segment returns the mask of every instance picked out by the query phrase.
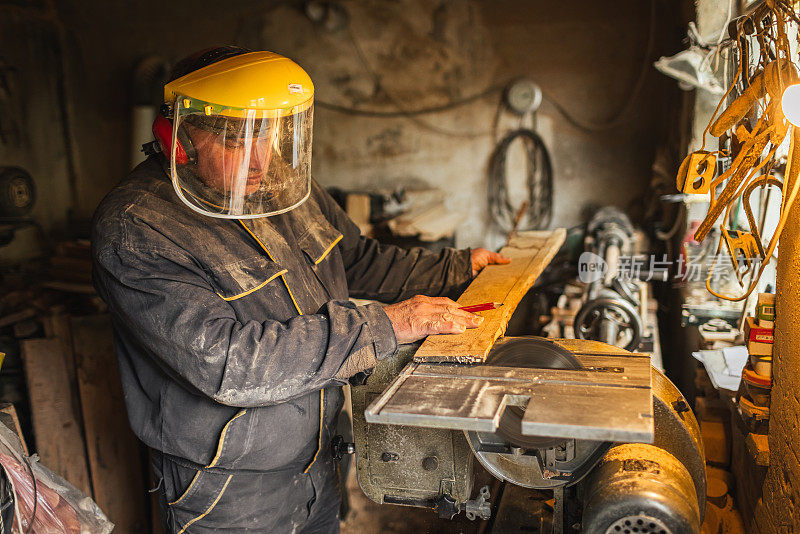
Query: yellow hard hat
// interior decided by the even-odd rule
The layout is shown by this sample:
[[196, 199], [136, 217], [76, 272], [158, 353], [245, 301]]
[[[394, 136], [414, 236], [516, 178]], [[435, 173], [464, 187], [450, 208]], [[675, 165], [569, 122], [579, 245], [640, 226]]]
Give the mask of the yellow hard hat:
[[203, 110], [206, 115], [222, 115], [232, 117], [240, 117], [248, 111], [258, 110], [262, 116], [286, 116], [302, 111], [312, 104], [314, 92], [313, 84], [307, 73], [292, 60], [269, 51], [258, 51], [233, 56], [189, 73], [166, 84], [164, 88], [164, 101], [190, 109]]
[[[165, 128], [154, 128], [157, 138], [170, 159], [170, 173], [177, 196], [196, 212], [213, 217], [242, 219], [277, 215], [295, 208], [307, 200], [311, 190], [311, 158], [314, 88], [308, 74], [294, 62], [277, 54], [267, 51], [239, 53], [236, 49], [221, 48], [206, 51], [197, 58], [186, 58], [196, 62], [212, 61], [165, 84], [164, 97], [171, 123], [164, 118]], [[237, 54], [218, 59], [228, 53]]]

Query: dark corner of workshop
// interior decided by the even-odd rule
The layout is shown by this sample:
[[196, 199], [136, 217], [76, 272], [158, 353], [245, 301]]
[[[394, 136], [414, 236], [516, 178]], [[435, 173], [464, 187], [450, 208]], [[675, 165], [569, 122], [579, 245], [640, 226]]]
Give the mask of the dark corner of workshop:
[[793, 206], [800, 182], [800, 4], [797, 0], [490, 0], [254, 0], [210, 1], [0, 0], [0, 534], [60, 533], [481, 534], [800, 534], [800, 208]]

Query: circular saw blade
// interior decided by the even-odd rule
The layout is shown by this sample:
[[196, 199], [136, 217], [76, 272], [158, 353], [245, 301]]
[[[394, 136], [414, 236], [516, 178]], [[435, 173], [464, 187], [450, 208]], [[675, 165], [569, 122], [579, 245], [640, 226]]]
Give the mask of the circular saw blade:
[[583, 367], [572, 352], [545, 338], [535, 337], [526, 337], [524, 338], [514, 338], [497, 345], [489, 353], [486, 361], [486, 365], [508, 367], [563, 369], [578, 369]]
[[[583, 367], [576, 357], [568, 350], [544, 338], [529, 337], [508, 340], [497, 346], [489, 353], [486, 364], [492, 366], [555, 369], [578, 369]], [[524, 409], [516, 406], [509, 406], [500, 418], [497, 435], [515, 446], [526, 449], [537, 449], [555, 447], [565, 439], [542, 436], [531, 436], [522, 434], [521, 425], [524, 414]]]

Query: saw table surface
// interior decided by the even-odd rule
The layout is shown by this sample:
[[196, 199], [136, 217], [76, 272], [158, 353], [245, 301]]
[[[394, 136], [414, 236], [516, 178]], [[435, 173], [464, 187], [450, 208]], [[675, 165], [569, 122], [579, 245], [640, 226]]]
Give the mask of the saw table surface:
[[560, 248], [565, 239], [566, 232], [563, 228], [551, 231], [525, 231], [516, 233], [499, 253], [511, 259], [511, 263], [504, 265], [491, 265], [482, 270], [458, 300], [459, 305], [464, 306], [493, 302], [504, 303], [498, 309], [480, 312], [485, 321], [478, 327], [457, 335], [447, 334], [428, 336], [414, 356], [415, 361], [476, 363], [483, 362], [497, 339], [505, 332], [508, 322], [519, 303]]
[[[582, 365], [583, 369], [543, 369], [481, 365], [409, 363], [390, 386], [365, 411], [366, 422], [472, 431], [495, 432], [507, 406], [517, 406], [525, 410], [521, 425], [524, 435], [572, 438], [589, 440], [651, 443], [654, 437], [650, 358], [648, 354], [632, 353], [594, 341], [552, 339], [556, 344], [572, 352]], [[506, 338], [500, 344], [515, 338]]]

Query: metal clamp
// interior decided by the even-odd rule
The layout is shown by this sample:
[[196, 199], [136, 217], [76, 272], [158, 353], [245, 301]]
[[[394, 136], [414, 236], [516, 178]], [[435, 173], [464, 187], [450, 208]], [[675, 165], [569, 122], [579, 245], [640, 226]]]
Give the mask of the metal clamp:
[[478, 495], [475, 499], [467, 501], [461, 505], [462, 510], [464, 511], [467, 518], [472, 521], [479, 517], [484, 520], [488, 520], [491, 516], [491, 505], [490, 501], [491, 497], [489, 487], [484, 485], [479, 491]]

